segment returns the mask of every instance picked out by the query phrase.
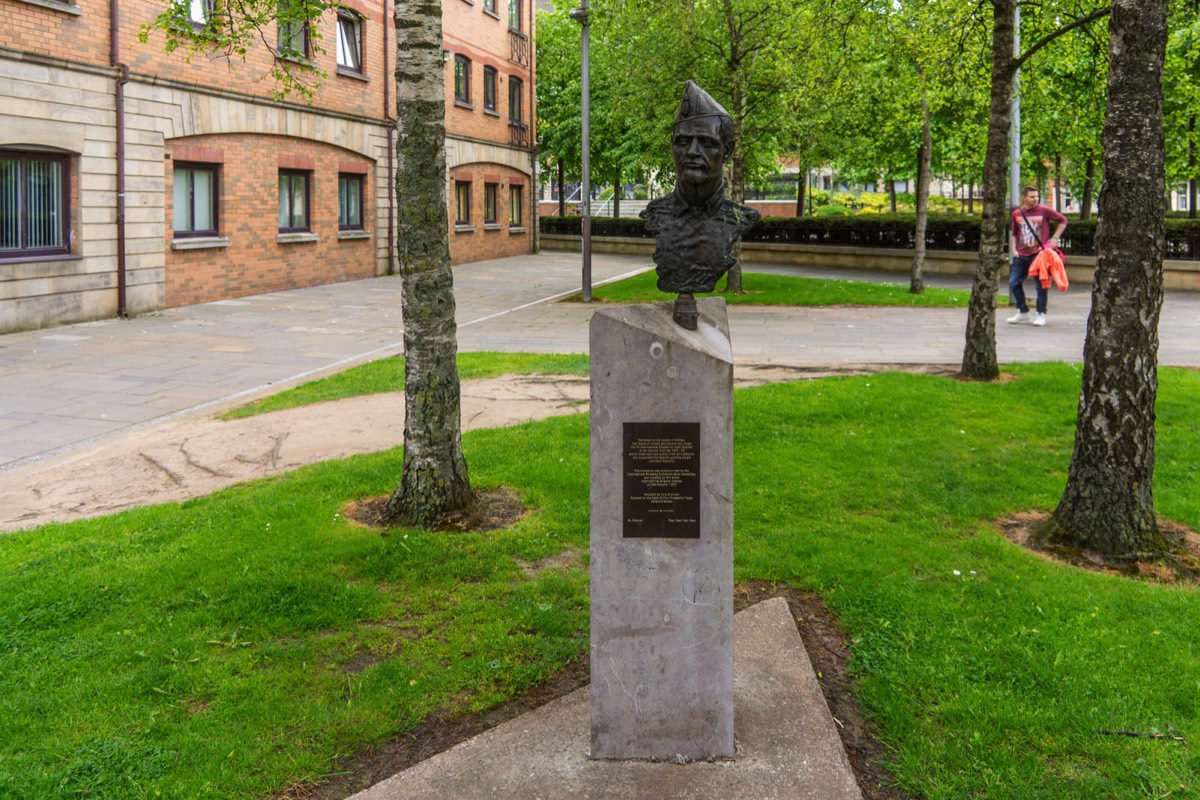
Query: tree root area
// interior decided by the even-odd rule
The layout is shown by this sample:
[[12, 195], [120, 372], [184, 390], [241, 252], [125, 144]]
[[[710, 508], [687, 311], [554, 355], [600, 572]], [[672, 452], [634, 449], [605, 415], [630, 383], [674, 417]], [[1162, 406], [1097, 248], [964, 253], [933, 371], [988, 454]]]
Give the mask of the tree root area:
[[1037, 537], [1034, 532], [1051, 516], [1047, 511], [1028, 511], [995, 520], [993, 526], [1008, 540], [1046, 559], [1095, 572], [1172, 585], [1200, 585], [1200, 534], [1184, 525], [1162, 518], [1158, 520], [1159, 529], [1167, 543], [1167, 552], [1129, 557], [1110, 556], [1089, 550], [1046, 541]]
[[[475, 490], [475, 500], [466, 508], [442, 514], [429, 529], [436, 531], [461, 532], [483, 532], [509, 528], [529, 512], [515, 491], [507, 487]], [[387, 519], [386, 512], [389, 495], [381, 495], [346, 504], [343, 513], [345, 518], [368, 527], [385, 529], [398, 523]]]
[[[876, 740], [873, 725], [862, 715], [848, 670], [850, 642], [817, 594], [803, 592], [781, 583], [751, 582], [735, 586], [734, 603], [737, 611], [778, 595], [786, 598], [865, 800], [912, 800], [913, 796], [896, 787], [894, 779], [886, 768], [888, 753]], [[483, 713], [467, 714], [439, 713], [406, 734], [351, 756], [332, 766], [330, 777], [322, 782], [293, 786], [274, 796], [274, 800], [341, 800], [481, 733], [587, 685], [590, 678], [590, 665], [586, 654], [547, 681], [504, 704]]]

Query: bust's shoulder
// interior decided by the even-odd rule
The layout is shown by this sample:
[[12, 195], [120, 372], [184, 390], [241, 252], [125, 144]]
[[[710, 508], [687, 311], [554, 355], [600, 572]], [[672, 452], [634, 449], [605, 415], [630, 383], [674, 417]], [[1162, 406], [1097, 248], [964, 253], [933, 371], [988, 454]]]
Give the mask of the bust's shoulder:
[[719, 214], [723, 219], [737, 228], [739, 233], [747, 230], [759, 221], [761, 217], [760, 212], [752, 207], [729, 199], [722, 200]]
[[660, 232], [663, 222], [670, 218], [677, 216], [676, 204], [672, 195], [651, 200], [639, 215], [645, 222], [645, 226], [648, 232], [656, 234]]

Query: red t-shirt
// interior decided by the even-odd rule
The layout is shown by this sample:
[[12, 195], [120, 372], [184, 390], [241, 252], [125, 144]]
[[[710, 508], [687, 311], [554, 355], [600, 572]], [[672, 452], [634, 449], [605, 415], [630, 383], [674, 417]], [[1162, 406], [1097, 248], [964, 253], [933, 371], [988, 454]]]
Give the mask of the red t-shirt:
[[[1051, 234], [1051, 220], [1057, 225], [1067, 221], [1063, 215], [1052, 208], [1039, 204], [1031, 209], [1023, 210], [1026, 216], [1022, 217], [1022, 206], [1012, 212], [1012, 225], [1011, 232], [1016, 242], [1017, 248], [1016, 255], [1023, 256], [1036, 255], [1040, 249], [1038, 241], [1039, 236], [1043, 246], [1048, 244]], [[1030, 227], [1038, 233], [1036, 238]], [[1029, 225], [1024, 222], [1027, 217]]]

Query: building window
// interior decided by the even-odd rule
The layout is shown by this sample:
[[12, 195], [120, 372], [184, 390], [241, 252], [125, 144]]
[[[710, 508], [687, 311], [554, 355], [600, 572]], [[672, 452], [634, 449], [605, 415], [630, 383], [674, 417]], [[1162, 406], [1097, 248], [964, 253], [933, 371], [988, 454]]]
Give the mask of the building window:
[[510, 123], [519, 124], [523, 122], [522, 104], [523, 90], [523, 82], [518, 78], [510, 76], [508, 89], [509, 99], [509, 117]]
[[483, 104], [485, 110], [495, 112], [496, 108], [497, 80], [497, 70], [491, 67], [484, 67], [483, 74]]
[[457, 181], [455, 185], [455, 193], [456, 225], [470, 225], [471, 221], [471, 182]]
[[307, 232], [309, 228], [309, 193], [310, 173], [302, 171], [280, 170], [279, 175], [279, 231], [284, 233], [291, 232]]
[[189, 0], [189, 17], [192, 22], [198, 25], [205, 25], [211, 19], [215, 6], [215, 0]]
[[339, 10], [337, 14], [337, 29], [336, 33], [337, 63], [339, 67], [358, 73], [362, 73], [362, 21], [358, 16], [349, 11]]
[[362, 210], [363, 206], [363, 175], [339, 174], [339, 230], [363, 230]]
[[69, 217], [69, 162], [66, 156], [0, 151], [0, 257], [37, 256], [69, 253], [68, 221]]
[[470, 104], [470, 73], [471, 61], [463, 55], [455, 55], [455, 73], [454, 77], [455, 97], [455, 102]]
[[[283, 58], [302, 59], [308, 57], [309, 33], [307, 24], [299, 20], [290, 20], [278, 22], [278, 38], [277, 47], [279, 56]], [[287, 1], [280, 4], [280, 13], [287, 12]]]
[[523, 187], [518, 185], [511, 185], [510, 190], [509, 217], [509, 223], [511, 227], [521, 227], [522, 223], [523, 210]]
[[510, 31], [518, 32], [522, 31], [522, 0], [509, 0], [508, 13], [508, 26]]
[[493, 224], [497, 223], [498, 216], [497, 212], [498, 200], [498, 184], [492, 183], [485, 184], [484, 208], [484, 224]]
[[496, 0], [484, 0], [483, 8], [486, 12], [491, 14], [494, 16], [498, 16], [496, 10]]
[[173, 229], [175, 238], [213, 236], [218, 234], [217, 210], [218, 206], [217, 167], [211, 165], [176, 163], [173, 172]]

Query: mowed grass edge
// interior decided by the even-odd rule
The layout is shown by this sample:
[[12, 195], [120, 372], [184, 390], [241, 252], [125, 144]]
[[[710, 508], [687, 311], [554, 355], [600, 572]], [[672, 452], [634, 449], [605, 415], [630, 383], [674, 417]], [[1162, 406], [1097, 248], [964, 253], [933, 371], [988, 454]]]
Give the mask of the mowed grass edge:
[[[583, 416], [466, 434], [464, 444], [476, 486], [512, 485], [535, 511], [511, 530], [477, 535], [363, 529], [341, 517], [344, 502], [390, 491], [400, 471], [399, 450], [320, 464], [195, 500], [4, 536], [0, 547], [0, 797], [263, 797], [328, 774], [339, 757], [410, 729], [434, 712], [485, 709], [540, 681], [587, 651], [588, 425]], [[821, 593], [853, 640], [852, 666], [865, 710], [876, 723], [901, 785], [928, 798], [1186, 797], [1197, 789], [1197, 758], [1174, 741], [1103, 735], [1101, 729], [1200, 735], [1197, 592], [1078, 571], [1045, 561], [1009, 544], [986, 523], [1006, 513], [1052, 508], [1061, 493], [1071, 450], [1080, 371], [1072, 365], [1013, 366], [1017, 380], [988, 384], [896, 373], [740, 389], [735, 395], [736, 578], [785, 582]], [[1200, 431], [1192, 411], [1200, 382], [1195, 371], [1161, 371], [1156, 497], [1160, 513], [1196, 528], [1200, 523]], [[528, 576], [521, 568], [566, 551], [578, 560]]]

